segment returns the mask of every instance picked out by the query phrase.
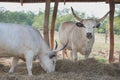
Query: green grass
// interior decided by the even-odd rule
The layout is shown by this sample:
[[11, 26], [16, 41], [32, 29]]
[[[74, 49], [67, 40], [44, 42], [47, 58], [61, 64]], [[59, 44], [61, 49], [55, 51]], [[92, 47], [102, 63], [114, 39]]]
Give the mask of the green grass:
[[[105, 41], [105, 34], [97, 34], [96, 32], [95, 37], [95, 43], [94, 43], [92, 51], [90, 56], [93, 57], [94, 57], [100, 62], [107, 62], [108, 61], [109, 53], [110, 45], [109, 41], [110, 43], [109, 36], [106, 44]], [[116, 35], [114, 35], [114, 57], [117, 58], [117, 62], [118, 61], [118, 57], [119, 57], [117, 53], [116, 52], [116, 51], [120, 51], [120, 36]]]
[[[109, 50], [109, 45], [110, 47], [109, 41], [110, 43], [109, 36], [107, 42], [106, 44], [105, 42], [105, 34], [97, 34], [96, 32], [95, 37], [95, 42], [93, 46], [93, 50]], [[116, 35], [114, 37], [114, 49], [115, 51], [119, 51], [120, 49], [120, 36]]]

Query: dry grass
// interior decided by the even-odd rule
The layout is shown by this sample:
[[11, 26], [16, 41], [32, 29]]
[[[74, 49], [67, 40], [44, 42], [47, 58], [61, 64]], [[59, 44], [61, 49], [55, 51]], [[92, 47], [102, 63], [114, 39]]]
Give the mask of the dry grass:
[[[96, 36], [95, 42], [89, 59], [85, 60], [81, 60], [81, 56], [79, 57], [80, 61], [75, 62], [68, 60], [58, 60], [56, 64], [56, 72], [52, 73], [48, 73], [44, 72], [44, 71], [40, 66], [38, 62], [34, 62], [33, 65], [33, 76], [29, 77], [27, 74], [26, 64], [24, 62], [20, 62], [18, 66], [16, 67], [15, 72], [13, 75], [8, 74], [8, 73], [10, 66], [11, 59], [0, 59], [0, 80], [120, 80], [120, 68], [118, 64], [118, 54], [120, 54], [120, 40], [119, 36], [115, 36], [115, 53], [114, 55], [117, 60], [116, 63], [111, 64], [103, 63], [104, 61], [101, 63], [102, 62], [98, 60], [100, 59], [101, 60], [103, 59], [107, 61], [108, 61], [109, 47], [109, 40], [107, 44], [105, 44], [104, 38], [104, 34], [95, 34]], [[58, 33], [56, 31], [55, 36], [55, 41], [56, 39], [59, 43]]]
[[26, 66], [24, 62], [21, 62], [17, 67], [14, 74], [13, 75], [9, 75], [8, 73], [9, 67], [8, 65], [5, 66], [4, 64], [0, 64], [0, 80], [120, 80], [120, 66], [119, 68], [118, 63], [112, 64], [107, 64], [101, 63], [96, 60], [92, 58], [85, 60], [83, 60], [75, 62], [68, 60], [58, 60], [56, 64], [56, 72], [52, 73], [48, 73], [44, 72], [44, 71], [40, 66], [38, 62], [34, 62], [33, 67], [33, 72], [34, 76], [29, 77], [28, 75], [27, 77], [27, 71]]

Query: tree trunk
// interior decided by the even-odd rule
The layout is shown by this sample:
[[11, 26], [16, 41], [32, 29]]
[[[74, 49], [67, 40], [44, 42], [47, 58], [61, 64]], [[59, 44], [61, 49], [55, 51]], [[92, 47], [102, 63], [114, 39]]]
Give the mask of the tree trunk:
[[114, 28], [113, 29], [114, 24], [113, 26], [114, 20], [114, 13], [115, 7], [114, 0], [110, 0], [109, 4], [110, 8], [110, 19], [109, 17], [110, 21], [109, 20], [110, 24], [110, 48], [109, 57], [109, 61], [110, 63], [114, 61], [114, 54], [113, 56], [114, 52], [114, 30], [113, 32]]
[[54, 45], [54, 30], [56, 18], [58, 7], [58, 0], [55, 0], [54, 9], [52, 17], [51, 27], [50, 32], [50, 45], [51, 51], [53, 49]]
[[51, 0], [46, 0], [45, 12], [44, 21], [44, 28], [43, 35], [44, 33], [44, 38], [47, 44], [49, 45], [49, 18], [50, 8], [50, 4]]

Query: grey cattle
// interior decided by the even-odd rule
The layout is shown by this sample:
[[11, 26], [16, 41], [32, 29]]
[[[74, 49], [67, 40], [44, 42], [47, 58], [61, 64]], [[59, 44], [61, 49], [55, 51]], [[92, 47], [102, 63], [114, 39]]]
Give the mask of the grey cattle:
[[77, 16], [74, 12], [73, 8], [71, 6], [72, 13], [74, 17], [79, 21], [77, 22], [76, 22], [69, 21], [62, 23], [60, 27], [59, 28], [59, 36], [60, 42], [63, 46], [65, 44], [68, 39], [69, 41], [69, 42], [66, 48], [67, 49], [72, 50], [72, 52], [74, 60], [77, 60], [77, 52], [79, 52], [84, 55], [85, 55], [85, 58], [89, 58], [88, 57], [91, 51], [92, 47], [94, 43], [95, 38], [94, 35], [94, 29], [92, 28], [98, 28], [100, 25], [100, 21], [104, 20], [105, 18], [109, 13], [109, 12], [102, 17], [103, 18], [97, 19], [82, 19]]
[[46, 72], [51, 72], [55, 71], [55, 66], [56, 60], [55, 56], [56, 52], [63, 49], [66, 45], [61, 48], [62, 49], [51, 50], [42, 37], [39, 31], [35, 29], [30, 26], [19, 25], [17, 24], [4, 23], [0, 23], [0, 57], [13, 57], [13, 59], [11, 67], [9, 71], [9, 73], [13, 73], [14, 71], [14, 69], [16, 65], [17, 64], [19, 59], [22, 59], [26, 61], [27, 71], [28, 71], [28, 75], [32, 75], [32, 63], [33, 59], [37, 56], [39, 58], [40, 64], [42, 67]]

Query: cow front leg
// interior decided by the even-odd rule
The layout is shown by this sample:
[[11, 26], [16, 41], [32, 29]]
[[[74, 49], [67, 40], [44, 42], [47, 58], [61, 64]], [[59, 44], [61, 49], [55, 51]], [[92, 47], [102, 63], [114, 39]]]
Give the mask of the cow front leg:
[[15, 68], [19, 60], [19, 58], [17, 57], [13, 57], [12, 63], [9, 71], [9, 74], [12, 74], [14, 72], [14, 68]]
[[86, 53], [85, 55], [85, 59], [89, 59], [88, 58], [90, 54], [91, 53]]
[[26, 54], [25, 52], [26, 64], [29, 77], [30, 76], [32, 76], [32, 62], [34, 57], [34, 53], [30, 51], [29, 50]]
[[91, 49], [90, 49], [86, 51], [85, 52], [85, 59], [89, 59], [88, 58], [91, 52]]
[[78, 60], [77, 51], [76, 49], [72, 49], [73, 60], [76, 61]]

